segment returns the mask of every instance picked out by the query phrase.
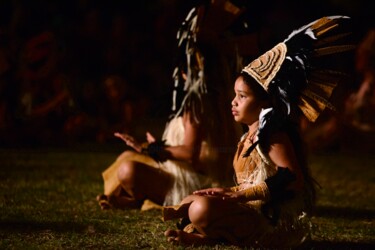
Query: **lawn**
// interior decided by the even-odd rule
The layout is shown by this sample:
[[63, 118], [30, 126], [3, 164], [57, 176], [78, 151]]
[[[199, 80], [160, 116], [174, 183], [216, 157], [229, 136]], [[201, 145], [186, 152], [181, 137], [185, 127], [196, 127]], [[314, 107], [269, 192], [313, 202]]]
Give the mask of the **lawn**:
[[[167, 228], [173, 226], [173, 222], [163, 223], [160, 218], [160, 212], [155, 210], [143, 212], [131, 210], [101, 211], [95, 200], [95, 196], [102, 192], [101, 171], [112, 162], [120, 151], [120, 147], [106, 148], [81, 146], [67, 149], [0, 149], [0, 205], [1, 209], [0, 222], [0, 249], [172, 249], [185, 249], [181, 247], [174, 247], [165, 241], [163, 233]], [[322, 188], [318, 190], [318, 201], [316, 213], [313, 219], [314, 227], [312, 239], [304, 245], [302, 249], [370, 249], [375, 247], [375, 156], [368, 154], [356, 154], [348, 152], [342, 153], [316, 154], [311, 156], [310, 160], [312, 172]], [[218, 245], [213, 249], [239, 249], [231, 246]], [[198, 249], [212, 249], [207, 247], [199, 247]]]

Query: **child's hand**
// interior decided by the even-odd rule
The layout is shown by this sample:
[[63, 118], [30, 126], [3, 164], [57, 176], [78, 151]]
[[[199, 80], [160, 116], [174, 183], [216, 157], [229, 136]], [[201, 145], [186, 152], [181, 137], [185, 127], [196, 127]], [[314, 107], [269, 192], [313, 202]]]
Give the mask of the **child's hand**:
[[193, 194], [203, 196], [208, 196], [220, 198], [227, 201], [236, 202], [243, 202], [244, 200], [241, 194], [241, 192], [237, 192], [233, 191], [229, 188], [210, 188], [206, 189], [200, 190], [193, 192]]
[[193, 192], [193, 194], [197, 195], [201, 195], [203, 196], [205, 195], [209, 195], [214, 196], [221, 195], [227, 192], [228, 190], [224, 188], [207, 188], [209, 189], [198, 190]]
[[200, 190], [193, 192], [193, 194], [203, 196], [210, 196], [220, 198], [224, 200], [235, 201], [237, 201], [237, 193], [228, 188], [210, 188], [206, 189]]

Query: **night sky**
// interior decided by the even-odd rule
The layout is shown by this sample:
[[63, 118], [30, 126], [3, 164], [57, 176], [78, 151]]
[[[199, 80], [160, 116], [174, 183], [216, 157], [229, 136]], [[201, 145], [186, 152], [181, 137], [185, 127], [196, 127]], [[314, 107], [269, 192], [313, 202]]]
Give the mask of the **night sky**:
[[[93, 99], [105, 101], [102, 96], [103, 90], [101, 84], [110, 76], [114, 76], [125, 83], [128, 93], [128, 100], [137, 102], [137, 111], [132, 117], [156, 116], [167, 117], [169, 112], [172, 81], [172, 73], [176, 60], [176, 33], [179, 26], [189, 11], [198, 1], [157, 0], [153, 1], [140, 0], [134, 1], [67, 0], [63, 1], [21, 0], [1, 0], [0, 5], [0, 84], [1, 112], [0, 137], [7, 133], [10, 128], [28, 126], [28, 120], [21, 117], [19, 109], [21, 97], [20, 93], [36, 82], [61, 80], [61, 75], [66, 79], [73, 94], [73, 100], [79, 109], [91, 115], [96, 115], [99, 101], [93, 104]], [[244, 17], [249, 25], [245, 31], [235, 27], [232, 32], [239, 34], [243, 32], [252, 33], [259, 37], [258, 53], [267, 50], [276, 43], [282, 40], [293, 30], [324, 15], [347, 15], [352, 17], [358, 37], [362, 36], [375, 24], [370, 1], [332, 0], [301, 1], [297, 0], [247, 1], [236, 0], [232, 2], [247, 8]], [[53, 123], [60, 123], [62, 118], [52, 117]], [[107, 118], [109, 123], [116, 118]]]

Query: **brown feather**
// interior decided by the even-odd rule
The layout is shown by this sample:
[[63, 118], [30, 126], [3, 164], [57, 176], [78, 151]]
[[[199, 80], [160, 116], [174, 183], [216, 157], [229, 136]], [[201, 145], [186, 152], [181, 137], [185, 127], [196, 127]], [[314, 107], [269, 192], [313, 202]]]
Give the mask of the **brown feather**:
[[316, 104], [319, 111], [320, 110], [324, 110], [325, 108], [326, 107], [332, 110], [335, 110], [335, 108], [329, 101], [313, 92], [310, 90], [306, 89], [302, 91], [302, 94], [308, 97], [314, 101], [310, 104]]
[[308, 120], [312, 122], [316, 122], [315, 121], [318, 117], [320, 114], [320, 112], [315, 109], [306, 98], [305, 98], [301, 96], [300, 100], [300, 104], [298, 104], [298, 106]]
[[351, 50], [353, 50], [357, 47], [354, 45], [340, 45], [336, 46], [332, 46], [328, 47], [320, 48], [314, 50], [314, 56], [322, 56], [339, 53]]
[[308, 85], [309, 85], [308, 89], [310, 89], [310, 90], [324, 98], [329, 99], [332, 94], [333, 91], [337, 84], [329, 84], [317, 82], [315, 82], [311, 80], [309, 80]]
[[316, 42], [314, 44], [315, 47], [319, 47], [325, 44], [332, 43], [346, 37], [350, 36], [353, 33], [351, 32], [345, 32], [347, 33], [343, 33], [332, 36], [326, 38], [322, 38]]

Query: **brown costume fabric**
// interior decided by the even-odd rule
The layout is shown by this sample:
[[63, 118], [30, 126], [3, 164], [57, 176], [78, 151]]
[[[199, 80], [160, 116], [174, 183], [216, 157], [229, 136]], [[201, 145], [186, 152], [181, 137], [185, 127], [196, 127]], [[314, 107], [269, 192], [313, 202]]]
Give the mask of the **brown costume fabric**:
[[[311, 228], [310, 219], [305, 211], [307, 205], [304, 202], [305, 192], [297, 193], [294, 198], [280, 205], [281, 211], [280, 217], [276, 225], [272, 225], [266, 216], [261, 211], [262, 207], [266, 202], [262, 200], [256, 200], [250, 201], [243, 205], [249, 209], [249, 215], [245, 218], [249, 218], [248, 224], [247, 237], [238, 240], [249, 246], [287, 248], [299, 245], [309, 237]], [[242, 157], [251, 143], [249, 139], [245, 137], [240, 142], [234, 160], [234, 167], [236, 171], [237, 187], [239, 191], [255, 186], [261, 185], [268, 177], [273, 176], [276, 172], [276, 167], [265, 153], [263, 153], [259, 145], [252, 151], [248, 157]]]

